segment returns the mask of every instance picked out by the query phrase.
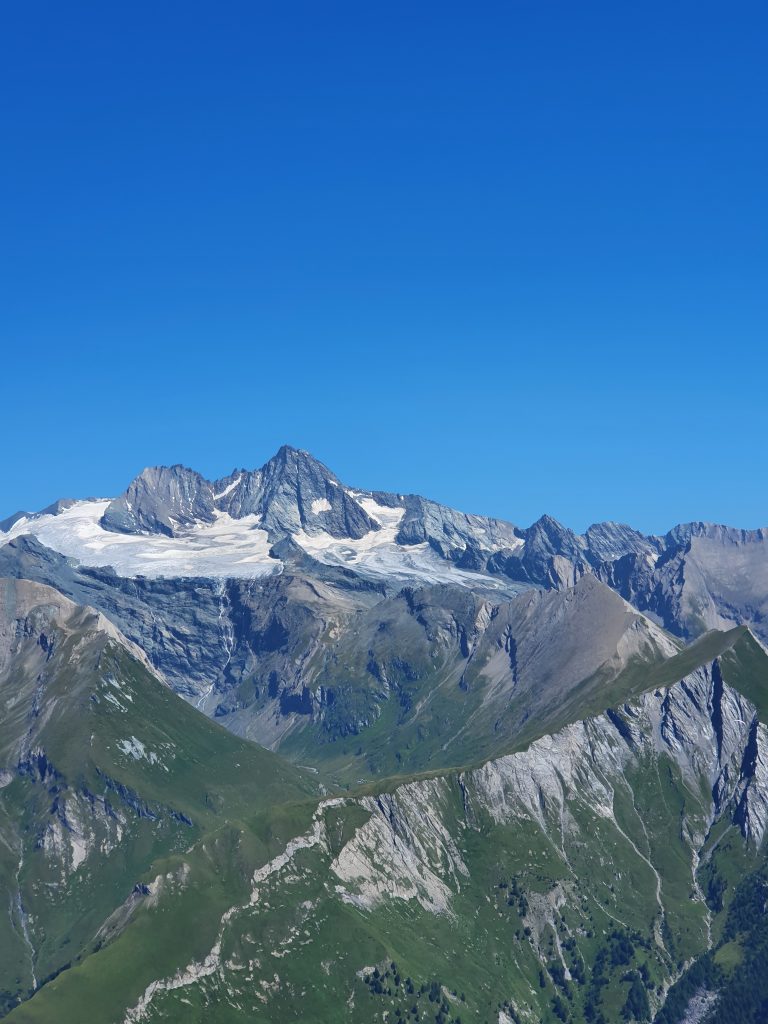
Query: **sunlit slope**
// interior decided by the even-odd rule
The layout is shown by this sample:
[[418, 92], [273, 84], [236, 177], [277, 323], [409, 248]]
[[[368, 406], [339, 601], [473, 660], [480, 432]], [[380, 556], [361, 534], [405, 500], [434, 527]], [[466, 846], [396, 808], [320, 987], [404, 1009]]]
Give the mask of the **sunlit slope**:
[[316, 791], [296, 769], [259, 747], [234, 737], [187, 705], [152, 674], [139, 650], [133, 649], [101, 615], [73, 604], [49, 588], [23, 581], [2, 580], [0, 592], [0, 878], [9, 912], [0, 924], [0, 985], [6, 1010], [52, 974], [92, 949], [109, 914], [127, 898], [154, 861], [190, 847], [203, 835], [220, 830], [225, 823], [253, 822], [264, 809], [280, 802], [302, 800]]
[[407, 590], [380, 602], [358, 616], [339, 637], [316, 652], [307, 670], [315, 689], [332, 695], [318, 728], [296, 726], [282, 741], [281, 750], [301, 763], [314, 764], [341, 780], [354, 782], [369, 776], [445, 768], [472, 763], [508, 752], [524, 742], [604, 708], [664, 662], [678, 654], [681, 645], [591, 575], [562, 591], [531, 590], [501, 604], [460, 590], [435, 587]]
[[768, 659], [746, 632], [708, 638], [719, 653], [689, 667], [684, 679], [661, 678], [610, 710], [537, 739], [528, 748], [469, 770], [400, 782], [377, 792], [325, 799], [294, 840], [266, 854], [244, 834], [202, 843], [191, 853], [169, 859], [168, 882], [140, 895], [124, 930], [11, 1014], [12, 1024], [78, 1021], [85, 1005], [91, 1021], [249, 1022], [393, 1020], [580, 1022], [650, 1019], [684, 966], [725, 941], [733, 890], [760, 865], [768, 816], [767, 731], [754, 701], [768, 686]]

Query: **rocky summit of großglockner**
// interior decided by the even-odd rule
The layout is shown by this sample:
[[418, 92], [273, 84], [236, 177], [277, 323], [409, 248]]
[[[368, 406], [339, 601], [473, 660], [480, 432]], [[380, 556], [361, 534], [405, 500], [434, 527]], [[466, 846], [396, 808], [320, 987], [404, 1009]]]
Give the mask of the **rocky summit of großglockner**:
[[379, 529], [379, 524], [368, 516], [352, 495], [328, 469], [306, 452], [284, 446], [264, 466], [255, 470], [237, 470], [213, 483], [199, 474], [180, 465], [145, 469], [129, 486], [125, 493], [109, 504], [101, 519], [103, 528], [129, 533], [161, 533], [172, 537], [190, 525], [214, 523], [217, 511], [238, 519], [255, 516], [273, 540], [304, 529], [307, 533], [326, 532], [332, 537], [358, 539], [370, 531]]

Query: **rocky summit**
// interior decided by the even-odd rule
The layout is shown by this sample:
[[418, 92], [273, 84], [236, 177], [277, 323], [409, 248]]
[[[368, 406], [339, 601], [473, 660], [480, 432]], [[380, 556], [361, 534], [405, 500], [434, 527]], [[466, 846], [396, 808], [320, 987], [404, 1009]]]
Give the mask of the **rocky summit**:
[[650, 537], [627, 525], [601, 521], [579, 535], [546, 515], [528, 527], [455, 510], [421, 496], [348, 486], [309, 453], [285, 446], [258, 469], [236, 469], [215, 481], [181, 465], [145, 468], [117, 497], [58, 500], [40, 512], [16, 512], [0, 523], [0, 875], [6, 912], [0, 925], [0, 1016], [15, 1024], [372, 1022], [737, 1024], [768, 1021], [768, 531], [692, 522]]

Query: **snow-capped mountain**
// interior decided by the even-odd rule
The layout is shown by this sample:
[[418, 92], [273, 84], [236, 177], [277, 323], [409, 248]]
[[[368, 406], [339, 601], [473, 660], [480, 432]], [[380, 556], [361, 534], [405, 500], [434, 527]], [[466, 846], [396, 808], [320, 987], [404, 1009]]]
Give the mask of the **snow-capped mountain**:
[[320, 575], [341, 571], [392, 589], [409, 582], [453, 584], [510, 597], [527, 586], [562, 589], [591, 572], [671, 632], [690, 637], [706, 629], [747, 622], [768, 640], [768, 529], [748, 531], [702, 523], [678, 525], [664, 536], [647, 536], [622, 523], [598, 522], [580, 536], [547, 515], [526, 529], [498, 519], [463, 513], [422, 497], [349, 487], [309, 453], [285, 446], [258, 470], [237, 470], [214, 482], [183, 466], [149, 468], [140, 473], [123, 494], [113, 499], [61, 500], [36, 514], [18, 513], [0, 523], [0, 548], [28, 536], [84, 568], [112, 568], [120, 578], [258, 579], [286, 572]]
[[[353, 490], [306, 452], [284, 447], [259, 470], [236, 470], [215, 483], [182, 466], [146, 468], [118, 498], [60, 503], [34, 515], [18, 514], [3, 523], [0, 544], [22, 536], [33, 536], [49, 548], [85, 566], [111, 566], [120, 576], [172, 577], [255, 578], [279, 573], [302, 553], [323, 564], [348, 567], [368, 577], [452, 581], [504, 589], [507, 583], [479, 578], [491, 553], [514, 550], [523, 544], [511, 525], [455, 512], [420, 498]], [[466, 558], [469, 548], [481, 554]]]
[[[447, 508], [426, 498], [350, 487], [307, 453], [284, 447], [262, 467], [211, 481], [185, 466], [147, 468], [116, 498], [58, 501], [37, 514], [17, 514], [0, 525], [0, 878], [8, 913], [0, 936], [11, 957], [0, 969], [0, 1009], [16, 1021], [82, 1020], [86, 1001], [98, 1022], [207, 1019], [213, 1005], [225, 1020], [294, 1019], [293, 992], [305, 1018], [351, 1020], [424, 1018], [439, 997], [438, 1021], [484, 1019], [491, 990], [499, 1021], [566, 1019], [589, 1021], [658, 1008], [688, 961], [698, 966], [730, 934], [722, 891], [726, 874], [751, 892], [748, 863], [763, 842], [768, 819], [767, 716], [768, 533], [689, 523], [657, 538], [615, 523], [597, 523], [580, 536], [546, 515], [528, 528]], [[399, 976], [401, 956], [411, 972], [435, 971], [466, 946], [477, 960], [439, 983]], [[630, 972], [655, 978], [646, 1004], [627, 997]], [[443, 941], [426, 967], [422, 952], [439, 916]], [[121, 988], [126, 957], [142, 983]]]

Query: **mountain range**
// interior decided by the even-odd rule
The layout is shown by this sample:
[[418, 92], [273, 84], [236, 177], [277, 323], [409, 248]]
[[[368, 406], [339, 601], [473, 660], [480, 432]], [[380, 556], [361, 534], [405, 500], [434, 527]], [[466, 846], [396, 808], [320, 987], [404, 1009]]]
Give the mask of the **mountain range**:
[[651, 537], [620, 523], [599, 523], [578, 535], [547, 515], [528, 527], [455, 511], [423, 497], [349, 487], [308, 453], [285, 446], [259, 470], [239, 469], [214, 482], [183, 466], [147, 468], [113, 499], [61, 499], [38, 513], [19, 512], [0, 523], [0, 875], [8, 915], [0, 930], [0, 1013], [13, 1022], [258, 1021], [614, 1022], [624, 1019], [695, 1024], [768, 1020], [768, 873], [764, 839], [768, 821], [768, 586], [767, 533], [694, 522]]

